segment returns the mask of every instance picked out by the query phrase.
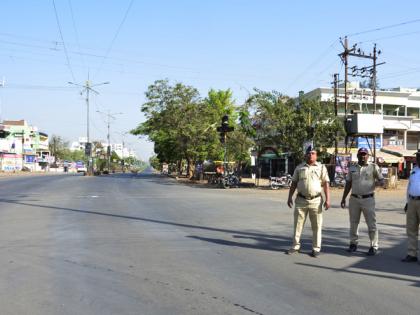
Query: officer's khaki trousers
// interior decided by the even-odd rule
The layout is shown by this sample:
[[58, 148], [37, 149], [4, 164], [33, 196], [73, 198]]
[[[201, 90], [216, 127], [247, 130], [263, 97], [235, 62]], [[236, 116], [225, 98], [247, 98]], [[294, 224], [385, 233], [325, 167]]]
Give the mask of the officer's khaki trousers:
[[350, 233], [350, 244], [354, 244], [357, 245], [358, 241], [358, 230], [361, 214], [362, 212], [368, 227], [370, 242], [370, 246], [378, 250], [378, 231], [376, 225], [375, 201], [374, 197], [367, 198], [361, 199], [351, 196], [349, 202]]
[[303, 229], [308, 214], [310, 219], [313, 234], [312, 241], [312, 250], [319, 252], [321, 248], [322, 228], [322, 208], [320, 202], [319, 206], [313, 205], [302, 207], [296, 205], [294, 212], [294, 231], [293, 248], [299, 251], [300, 247], [300, 240]]
[[409, 199], [408, 204], [406, 218], [406, 228], [408, 239], [408, 255], [417, 257], [418, 252], [418, 237], [420, 218], [420, 200], [415, 200]]

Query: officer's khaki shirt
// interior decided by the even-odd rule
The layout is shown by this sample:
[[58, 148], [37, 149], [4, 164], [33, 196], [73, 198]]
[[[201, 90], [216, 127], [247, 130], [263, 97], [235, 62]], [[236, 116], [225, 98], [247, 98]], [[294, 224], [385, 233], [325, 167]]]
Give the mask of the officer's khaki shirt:
[[[322, 194], [322, 186], [326, 183], [330, 181], [329, 179], [327, 170], [325, 166], [318, 162], [317, 161], [314, 165], [310, 165], [305, 162], [297, 166], [295, 170], [292, 178], [293, 182], [297, 183], [297, 189], [298, 193], [303, 195], [307, 197], [313, 197]], [[312, 200], [312, 202], [319, 203], [321, 199], [317, 198]], [[310, 199], [307, 203], [311, 203]]]
[[349, 171], [346, 177], [346, 181], [351, 181], [352, 185], [351, 184], [352, 191], [351, 189], [352, 194], [365, 195], [374, 193], [375, 187], [375, 182], [383, 180], [383, 177], [377, 165], [373, 163], [369, 163], [363, 167], [358, 164], [353, 164], [349, 167]]

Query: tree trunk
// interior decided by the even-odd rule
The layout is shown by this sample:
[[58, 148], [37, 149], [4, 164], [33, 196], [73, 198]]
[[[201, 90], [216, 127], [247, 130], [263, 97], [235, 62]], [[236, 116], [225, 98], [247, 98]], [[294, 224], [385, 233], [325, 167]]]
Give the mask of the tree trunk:
[[182, 160], [179, 160], [177, 163], [177, 171], [180, 177], [182, 174]]

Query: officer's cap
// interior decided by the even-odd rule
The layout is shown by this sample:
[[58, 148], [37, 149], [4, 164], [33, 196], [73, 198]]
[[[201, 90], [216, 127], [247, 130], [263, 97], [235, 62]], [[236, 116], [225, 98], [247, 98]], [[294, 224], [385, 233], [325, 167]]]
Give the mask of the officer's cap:
[[362, 148], [359, 149], [357, 154], [364, 154], [362, 153], [366, 154], [369, 154], [369, 152], [367, 148], [362, 147]]
[[313, 151], [316, 151], [315, 147], [313, 146], [315, 145], [309, 144], [306, 148], [305, 153], [308, 154]]

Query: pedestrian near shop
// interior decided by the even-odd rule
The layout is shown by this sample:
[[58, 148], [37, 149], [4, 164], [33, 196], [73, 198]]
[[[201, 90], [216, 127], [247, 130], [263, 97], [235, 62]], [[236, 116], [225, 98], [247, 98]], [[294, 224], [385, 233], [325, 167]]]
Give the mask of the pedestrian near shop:
[[357, 250], [359, 234], [358, 230], [360, 221], [361, 214], [363, 214], [368, 227], [370, 242], [370, 247], [367, 254], [371, 256], [376, 255], [379, 247], [378, 242], [378, 230], [376, 224], [375, 199], [374, 193], [376, 185], [384, 186], [384, 179], [379, 168], [375, 163], [368, 162], [369, 158], [369, 151], [365, 148], [360, 148], [357, 153], [358, 163], [350, 165], [348, 173], [346, 177], [346, 183], [341, 202], [341, 207], [345, 209], [347, 195], [351, 192], [349, 203], [350, 235], [350, 244], [348, 250], [351, 253]]
[[[294, 231], [293, 244], [286, 254], [293, 254], [299, 252], [301, 246], [300, 239], [307, 216], [309, 215], [313, 234], [312, 237], [312, 246], [311, 257], [318, 257], [321, 249], [322, 229], [322, 220], [323, 204], [326, 210], [330, 207], [329, 184], [329, 179], [326, 167], [317, 161], [317, 152], [312, 146], [308, 146], [305, 152], [305, 162], [297, 166], [294, 172], [290, 189], [287, 204], [291, 209], [293, 205], [293, 195], [297, 188], [297, 195], [295, 199], [294, 220]], [[323, 191], [325, 195], [324, 205], [321, 195]]]
[[405, 207], [406, 215], [406, 231], [408, 240], [407, 251], [407, 256], [401, 260], [404, 262], [418, 262], [418, 238], [420, 219], [420, 150], [418, 150], [416, 154], [416, 167], [412, 171], [409, 178], [409, 182], [407, 188], [407, 202]]

